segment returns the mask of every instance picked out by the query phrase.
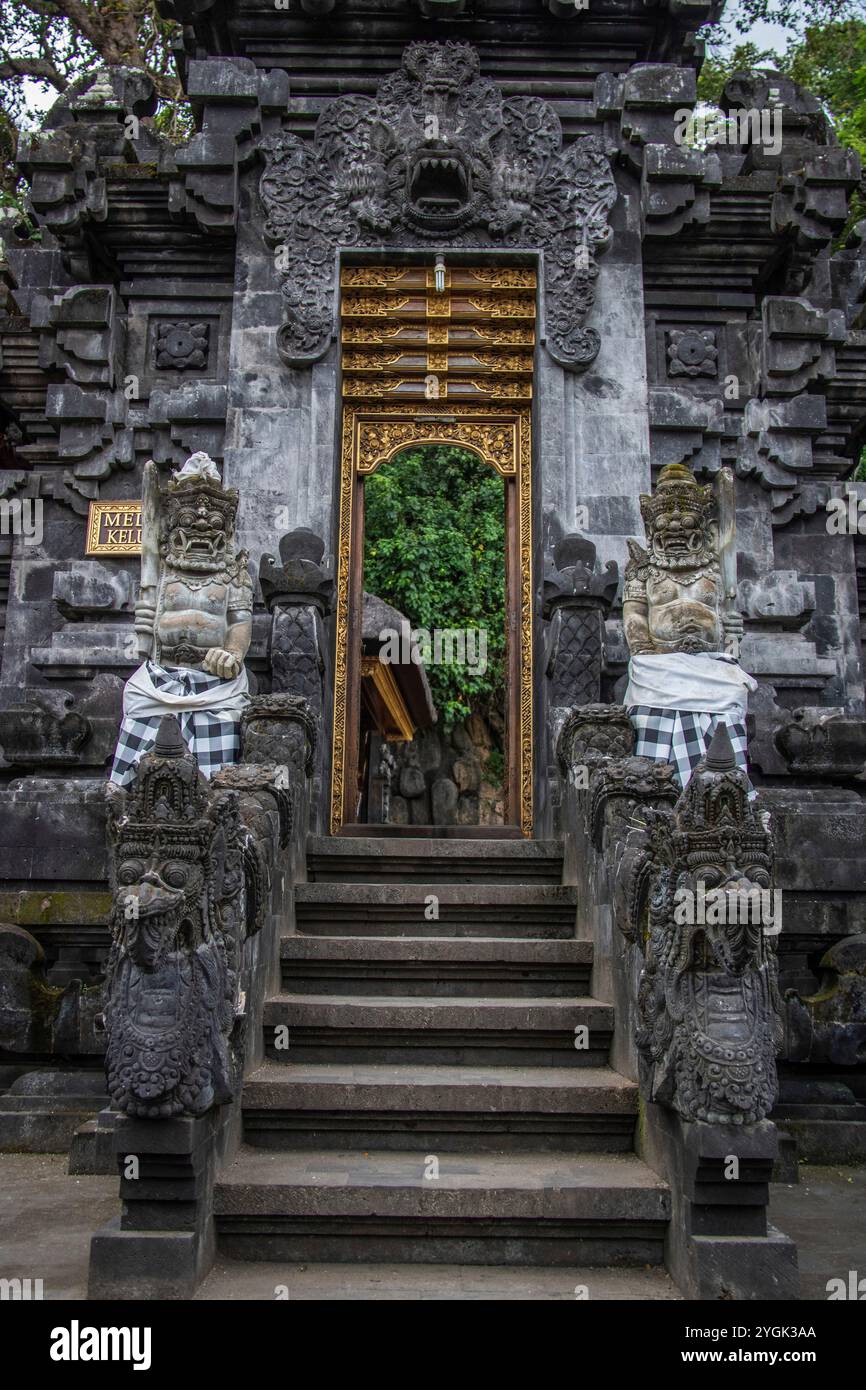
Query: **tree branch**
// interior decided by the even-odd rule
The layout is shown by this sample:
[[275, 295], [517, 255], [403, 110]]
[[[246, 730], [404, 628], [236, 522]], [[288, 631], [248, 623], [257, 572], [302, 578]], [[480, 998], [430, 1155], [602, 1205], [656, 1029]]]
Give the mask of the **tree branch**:
[[21, 6], [40, 18], [47, 20], [57, 20], [63, 18], [56, 4], [48, 0], [18, 0]]
[[66, 89], [67, 81], [51, 61], [38, 58], [8, 58], [0, 62], [0, 80], [9, 80], [10, 78], [21, 77], [49, 81], [60, 93]]

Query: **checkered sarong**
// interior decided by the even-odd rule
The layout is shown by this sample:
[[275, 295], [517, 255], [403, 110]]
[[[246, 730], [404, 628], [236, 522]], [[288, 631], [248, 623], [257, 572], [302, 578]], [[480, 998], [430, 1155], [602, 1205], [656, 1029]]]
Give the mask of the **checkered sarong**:
[[745, 726], [736, 716], [737, 712], [719, 714], [665, 709], [648, 706], [630, 706], [627, 711], [637, 735], [635, 754], [656, 760], [673, 764], [680, 785], [685, 789], [697, 764], [705, 755], [717, 726], [721, 723], [727, 724], [737, 765], [747, 773], [747, 738]]
[[[207, 779], [222, 766], [237, 762], [240, 750], [240, 714], [234, 711], [174, 710], [167, 703], [165, 712], [178, 718], [185, 742], [197, 759], [200, 771]], [[154, 745], [162, 715], [139, 717], [129, 714], [122, 719], [110, 780], [123, 787], [132, 781], [140, 757]], [[224, 683], [221, 678], [195, 668], [163, 667], [148, 661], [147, 669], [154, 686], [169, 695], [188, 696], [199, 691], [216, 688]]]

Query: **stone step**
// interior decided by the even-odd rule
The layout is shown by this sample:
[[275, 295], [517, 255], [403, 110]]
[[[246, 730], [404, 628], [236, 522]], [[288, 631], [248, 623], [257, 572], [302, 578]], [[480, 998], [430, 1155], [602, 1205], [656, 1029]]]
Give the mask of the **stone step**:
[[[282, 1062], [329, 1062], [338, 1060], [383, 1063], [412, 1061], [448, 1065], [599, 1066], [607, 1063], [613, 1024], [613, 1007], [589, 998], [402, 997], [394, 996], [353, 998], [337, 995], [284, 994], [267, 999], [264, 1009], [265, 1048], [269, 1057]], [[275, 1050], [275, 1028], [288, 1027], [288, 1045]]]
[[637, 1085], [607, 1067], [521, 1067], [389, 1066], [379, 1065], [266, 1063], [247, 1079], [243, 1093], [243, 1125], [247, 1144], [282, 1149], [416, 1149], [422, 1152], [561, 1150], [588, 1152], [628, 1152], [632, 1148], [638, 1101]]
[[315, 1150], [278, 1152], [244, 1146], [215, 1186], [215, 1213], [219, 1247], [224, 1255], [254, 1260], [438, 1263], [532, 1265], [650, 1265], [661, 1263], [670, 1207], [668, 1187], [634, 1155], [441, 1153], [434, 1158], [420, 1153]]
[[504, 882], [561, 884], [563, 857], [560, 841], [400, 838], [310, 837], [307, 844], [308, 875], [311, 881], [352, 883], [417, 882], [454, 884], [465, 883], [500, 884]]
[[354, 995], [363, 994], [509, 996], [574, 996], [588, 993], [593, 951], [591, 942], [510, 938], [326, 937], [293, 935], [281, 941], [282, 985], [288, 991]]
[[105, 1074], [102, 1070], [89, 1070], [40, 1068], [21, 1073], [0, 1098], [0, 1153], [67, 1153], [79, 1127], [94, 1117], [107, 1102]]
[[561, 886], [506, 884], [491, 885], [481, 884], [454, 885], [430, 884], [306, 883], [295, 888], [295, 912], [298, 931], [306, 934], [346, 936], [505, 937], [565, 939], [574, 938], [577, 898], [576, 889]]
[[681, 1300], [681, 1295], [665, 1270], [658, 1265], [644, 1268], [511, 1266], [401, 1264], [287, 1263], [262, 1260], [247, 1262], [220, 1256], [194, 1297], [199, 1301], [273, 1301], [276, 1297], [297, 1301], [543, 1301], [567, 1300], [642, 1301]]

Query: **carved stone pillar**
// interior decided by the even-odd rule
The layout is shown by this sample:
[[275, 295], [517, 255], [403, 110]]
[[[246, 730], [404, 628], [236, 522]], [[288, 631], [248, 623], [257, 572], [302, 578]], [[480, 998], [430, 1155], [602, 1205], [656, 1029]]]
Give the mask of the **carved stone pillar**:
[[546, 572], [544, 584], [544, 616], [548, 621], [546, 674], [549, 682], [549, 699], [551, 707], [570, 707], [600, 700], [603, 653], [604, 618], [615, 596], [619, 580], [618, 565], [611, 560], [603, 571], [596, 569], [596, 546], [580, 534], [570, 534], [559, 541], [554, 552], [554, 565]]
[[554, 563], [545, 573], [543, 614], [547, 622], [545, 657], [546, 690], [548, 703], [548, 724], [551, 734], [551, 755], [549, 759], [549, 782], [553, 796], [555, 825], [557, 829], [561, 790], [552, 753], [569, 710], [600, 700], [604, 644], [604, 618], [616, 594], [619, 577], [617, 563], [610, 561], [603, 571], [596, 569], [596, 546], [580, 534], [570, 534], [559, 541], [554, 551]]
[[[312, 724], [313, 761], [308, 769], [312, 776], [311, 813], [314, 817], [323, 807], [325, 741], [316, 738], [316, 731], [325, 721], [328, 654], [325, 621], [332, 609], [334, 586], [333, 575], [320, 564], [324, 553], [324, 541], [309, 529], [299, 528], [284, 536], [279, 543], [280, 562], [272, 556], [263, 556], [260, 565], [260, 580], [263, 596], [272, 617], [270, 646], [271, 686], [274, 695], [284, 693], [305, 702]], [[244, 759], [257, 762], [269, 760], [249, 751], [253, 745], [246, 742]], [[246, 726], [254, 737], [253, 724], [248, 718]]]
[[326, 648], [323, 620], [331, 610], [334, 585], [332, 574], [321, 566], [325, 543], [309, 529], [299, 528], [284, 536], [279, 543], [280, 561], [271, 556], [263, 556], [260, 565], [260, 580], [263, 596], [272, 616], [270, 652], [273, 691], [302, 697], [308, 702], [313, 718], [320, 722], [324, 712], [323, 683], [326, 661]]

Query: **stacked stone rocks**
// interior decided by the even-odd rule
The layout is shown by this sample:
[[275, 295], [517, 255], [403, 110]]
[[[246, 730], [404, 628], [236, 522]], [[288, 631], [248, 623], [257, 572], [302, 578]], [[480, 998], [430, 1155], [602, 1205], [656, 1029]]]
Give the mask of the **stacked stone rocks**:
[[411, 743], [393, 746], [397, 768], [393, 776], [389, 821], [396, 825], [496, 825], [504, 822], [504, 792], [500, 776], [502, 720], [494, 715], [486, 720], [477, 713], [447, 730], [439, 726], [417, 734]]

